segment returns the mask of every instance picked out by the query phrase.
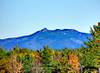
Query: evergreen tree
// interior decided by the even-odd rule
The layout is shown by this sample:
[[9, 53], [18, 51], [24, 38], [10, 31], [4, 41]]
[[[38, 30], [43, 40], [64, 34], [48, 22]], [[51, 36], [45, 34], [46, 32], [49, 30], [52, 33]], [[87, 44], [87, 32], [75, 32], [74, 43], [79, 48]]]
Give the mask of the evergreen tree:
[[45, 46], [44, 49], [43, 49], [40, 51], [41, 61], [43, 65], [44, 71], [46, 73], [51, 73], [52, 69], [51, 62], [52, 64], [53, 56], [53, 51], [52, 50], [47, 47], [49, 46]]
[[81, 60], [81, 64], [85, 66], [92, 67], [100, 67], [100, 23], [97, 24], [99, 25], [93, 25], [93, 28], [91, 28], [90, 32], [92, 36], [92, 39], [88, 39], [90, 40], [86, 43], [85, 41], [86, 48], [83, 48], [81, 52], [82, 55], [81, 58], [82, 56]]

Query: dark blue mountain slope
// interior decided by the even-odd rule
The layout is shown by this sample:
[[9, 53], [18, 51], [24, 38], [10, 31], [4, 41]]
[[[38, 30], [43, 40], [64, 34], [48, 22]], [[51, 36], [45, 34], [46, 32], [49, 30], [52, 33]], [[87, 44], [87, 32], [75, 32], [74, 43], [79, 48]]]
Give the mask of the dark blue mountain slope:
[[53, 30], [49, 30], [45, 28], [41, 30], [36, 32], [36, 33], [26, 36], [25, 36], [14, 38], [0, 39], [0, 47], [2, 48], [6, 48], [4, 49], [9, 50], [16, 46], [20, 47], [21, 48], [27, 48], [35, 50], [38, 50], [42, 48], [47, 45], [51, 48], [56, 49], [68, 48], [72, 49], [79, 48], [82, 46], [84, 46], [83, 42], [85, 41], [86, 42], [88, 41], [87, 37], [92, 38], [92, 36], [90, 34], [86, 33], [79, 32], [73, 29], [65, 29], [61, 30], [59, 29]]

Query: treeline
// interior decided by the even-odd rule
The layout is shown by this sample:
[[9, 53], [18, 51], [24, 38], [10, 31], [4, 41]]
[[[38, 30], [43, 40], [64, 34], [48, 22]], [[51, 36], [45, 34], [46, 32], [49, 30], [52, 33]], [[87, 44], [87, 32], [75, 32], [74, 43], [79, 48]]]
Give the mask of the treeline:
[[89, 73], [93, 72], [94, 73], [98, 73], [98, 70], [96, 69], [100, 68], [100, 26], [98, 25], [94, 25], [90, 32], [93, 38], [94, 39], [89, 39], [89, 41], [84, 43], [86, 46], [87, 47], [82, 47], [78, 49], [67, 49], [67, 48], [60, 50], [55, 50], [47, 46], [46, 45], [43, 49], [35, 51], [34, 50], [24, 49], [16, 47], [9, 51], [3, 50], [5, 49], [0, 48], [0, 73], [80, 73], [80, 71], [84, 73]]

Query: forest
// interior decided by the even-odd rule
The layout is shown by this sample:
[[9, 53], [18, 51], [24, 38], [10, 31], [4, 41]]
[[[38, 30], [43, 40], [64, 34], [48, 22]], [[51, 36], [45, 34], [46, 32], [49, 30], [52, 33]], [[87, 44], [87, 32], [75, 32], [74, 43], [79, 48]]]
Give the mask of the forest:
[[0, 73], [100, 73], [100, 25], [98, 24], [99, 25], [94, 25], [92, 26], [94, 27], [90, 28], [90, 32], [92, 36], [93, 39], [89, 39], [87, 36], [88, 40], [88, 42], [84, 42], [84, 45], [85, 43], [86, 47], [81, 46], [83, 47], [75, 49], [64, 48], [60, 50], [54, 50], [53, 48], [49, 48], [49, 46], [45, 46], [40, 50], [31, 50], [26, 48], [22, 48], [16, 47], [9, 51], [6, 50], [2, 48], [0, 48]]

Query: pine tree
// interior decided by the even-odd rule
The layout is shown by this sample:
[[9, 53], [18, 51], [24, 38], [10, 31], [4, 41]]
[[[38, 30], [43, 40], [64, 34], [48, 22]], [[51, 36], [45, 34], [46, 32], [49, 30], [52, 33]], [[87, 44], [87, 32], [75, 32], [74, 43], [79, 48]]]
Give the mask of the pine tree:
[[83, 64], [81, 65], [92, 67], [90, 66], [96, 67], [100, 67], [100, 23], [97, 24], [99, 25], [93, 25], [93, 28], [91, 28], [90, 32], [92, 36], [92, 39], [88, 39], [90, 40], [86, 43], [85, 41], [86, 48], [84, 48], [82, 52], [83, 54], [83, 56], [81, 57], [83, 57], [81, 61], [83, 61], [81, 63]]
[[49, 46], [45, 46], [44, 49], [43, 49], [40, 51], [41, 61], [43, 65], [44, 71], [44, 73], [51, 73], [52, 69], [51, 62], [52, 64], [53, 56], [53, 51], [52, 50], [47, 47]]

